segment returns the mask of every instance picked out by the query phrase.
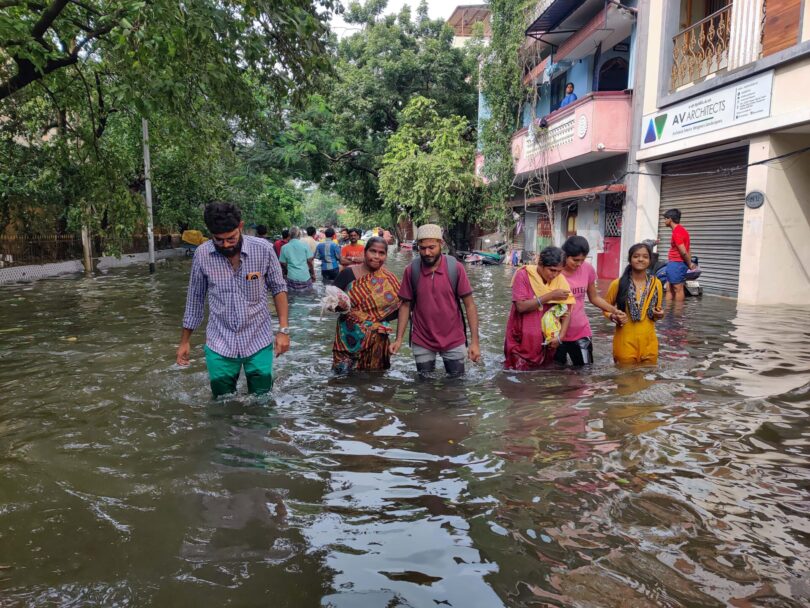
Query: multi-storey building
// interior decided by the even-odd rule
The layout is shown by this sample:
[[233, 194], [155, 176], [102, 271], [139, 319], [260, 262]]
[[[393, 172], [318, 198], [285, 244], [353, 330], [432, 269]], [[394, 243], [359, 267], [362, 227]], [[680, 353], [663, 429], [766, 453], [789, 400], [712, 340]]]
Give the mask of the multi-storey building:
[[[524, 105], [523, 128], [514, 134], [512, 145], [517, 196], [511, 203], [519, 223], [515, 238], [518, 247], [530, 254], [549, 244], [559, 244], [568, 236], [578, 234], [588, 239], [591, 247], [591, 261], [601, 278], [615, 278], [620, 273], [622, 214], [626, 186], [623, 180], [631, 147], [632, 82], [635, 69], [635, 1], [617, 2], [601, 0], [541, 0], [526, 30], [526, 40], [521, 50], [521, 60], [524, 66], [524, 84], [528, 85], [529, 96]], [[569, 95], [572, 84], [576, 99]]]
[[482, 28], [482, 33], [485, 40], [491, 37], [490, 11], [488, 5], [484, 4], [474, 4], [470, 5], [458, 5], [447, 20], [447, 24], [453, 29], [453, 46], [459, 48], [464, 46], [475, 34], [476, 24], [480, 23]]
[[659, 237], [663, 254], [669, 248], [670, 231], [663, 226], [662, 213], [669, 208], [680, 208], [683, 224], [691, 233], [693, 253], [699, 257], [703, 273], [700, 281], [708, 292], [737, 298], [740, 302], [762, 304], [807, 304], [810, 300], [810, 30], [810, 3], [799, 0], [639, 0], [636, 34], [635, 101], [631, 158], [637, 159], [637, 180], [627, 180], [628, 194], [623, 226], [623, 250], [638, 240]]

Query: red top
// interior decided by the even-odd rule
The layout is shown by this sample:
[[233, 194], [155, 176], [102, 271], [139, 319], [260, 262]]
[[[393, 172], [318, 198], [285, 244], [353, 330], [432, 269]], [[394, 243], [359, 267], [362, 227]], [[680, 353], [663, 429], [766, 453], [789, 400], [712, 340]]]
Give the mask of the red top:
[[[416, 302], [411, 314], [412, 332], [412, 343], [435, 352], [442, 352], [465, 344], [466, 340], [463, 322], [455, 294], [447, 272], [447, 262], [443, 256], [437, 269], [433, 273], [430, 268], [422, 265]], [[398, 294], [402, 300], [414, 300], [411, 282], [411, 265], [405, 271]], [[472, 294], [472, 289], [463, 266], [458, 263], [458, 298]]]
[[274, 242], [273, 246], [276, 253], [277, 257], [280, 257], [281, 253], [281, 248], [288, 242], [283, 239], [279, 239]]
[[683, 245], [688, 253], [691, 251], [690, 246], [690, 236], [687, 230], [683, 226], [679, 224], [672, 230], [671, 247], [668, 256], [668, 261], [676, 261], [683, 262], [684, 260], [678, 248], [678, 245]]
[[[365, 246], [358, 243], [354, 245], [349, 244], [342, 247], [341, 252], [341, 256], [348, 258], [357, 257], [363, 257], [365, 250]], [[341, 262], [341, 267], [345, 268], [349, 266], [343, 265]]]
[[536, 295], [533, 288], [527, 271], [524, 266], [515, 273], [512, 289], [512, 304], [507, 322], [504, 345], [504, 352], [505, 356], [504, 369], [511, 369], [524, 371], [538, 369], [552, 362], [554, 351], [544, 347], [545, 339], [542, 328], [542, 315], [552, 306], [548, 303], [543, 305], [542, 309], [523, 313], [518, 312], [516, 302], [535, 299]]

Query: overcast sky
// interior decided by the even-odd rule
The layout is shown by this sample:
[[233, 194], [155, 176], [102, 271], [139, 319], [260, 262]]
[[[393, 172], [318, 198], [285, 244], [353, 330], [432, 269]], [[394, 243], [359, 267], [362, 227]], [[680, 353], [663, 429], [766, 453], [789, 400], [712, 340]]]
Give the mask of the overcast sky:
[[[440, 18], [446, 20], [452, 13], [457, 5], [485, 3], [484, 0], [480, 2], [471, 0], [428, 0], [429, 12], [431, 18]], [[398, 13], [404, 4], [409, 4], [414, 14], [420, 0], [389, 0], [384, 14]], [[332, 21], [332, 26], [336, 33], [341, 37], [352, 32], [356, 26], [352, 25], [348, 25], [337, 15]], [[348, 6], [349, 0], [342, 0], [344, 6]]]

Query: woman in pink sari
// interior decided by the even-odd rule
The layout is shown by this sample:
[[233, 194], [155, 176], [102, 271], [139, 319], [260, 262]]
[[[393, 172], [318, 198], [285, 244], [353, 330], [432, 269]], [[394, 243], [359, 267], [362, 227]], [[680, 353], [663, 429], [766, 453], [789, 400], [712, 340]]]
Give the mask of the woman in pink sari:
[[[505, 358], [504, 369], [526, 371], [540, 368], [553, 361], [555, 352], [564, 337], [570, 321], [570, 309], [575, 300], [571, 294], [568, 283], [562, 274], [564, 259], [563, 251], [556, 247], [547, 247], [540, 252], [537, 266], [526, 266], [519, 269], [515, 275], [512, 288], [512, 305], [507, 323], [504, 348]], [[562, 317], [559, 337], [547, 342], [543, 332], [542, 317], [555, 304], [568, 304], [568, 312]]]

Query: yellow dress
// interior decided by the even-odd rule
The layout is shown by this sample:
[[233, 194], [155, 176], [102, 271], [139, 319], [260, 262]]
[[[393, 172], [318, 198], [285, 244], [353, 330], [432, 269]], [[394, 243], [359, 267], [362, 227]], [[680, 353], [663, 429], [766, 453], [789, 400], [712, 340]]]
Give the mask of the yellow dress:
[[[625, 310], [628, 316], [628, 320], [623, 327], [616, 326], [613, 343], [613, 355], [615, 363], [626, 364], [638, 363], [649, 364], [656, 364], [658, 359], [658, 342], [655, 330], [655, 322], [649, 318], [647, 312], [654, 294], [658, 293], [658, 303], [663, 302], [663, 291], [661, 283], [657, 278], [653, 278], [652, 288], [641, 308], [642, 313], [640, 321], [634, 321], [629, 318], [629, 311]], [[618, 292], [619, 280], [611, 282], [605, 300], [615, 306]], [[637, 293], [635, 297], [640, 298], [642, 293]]]

